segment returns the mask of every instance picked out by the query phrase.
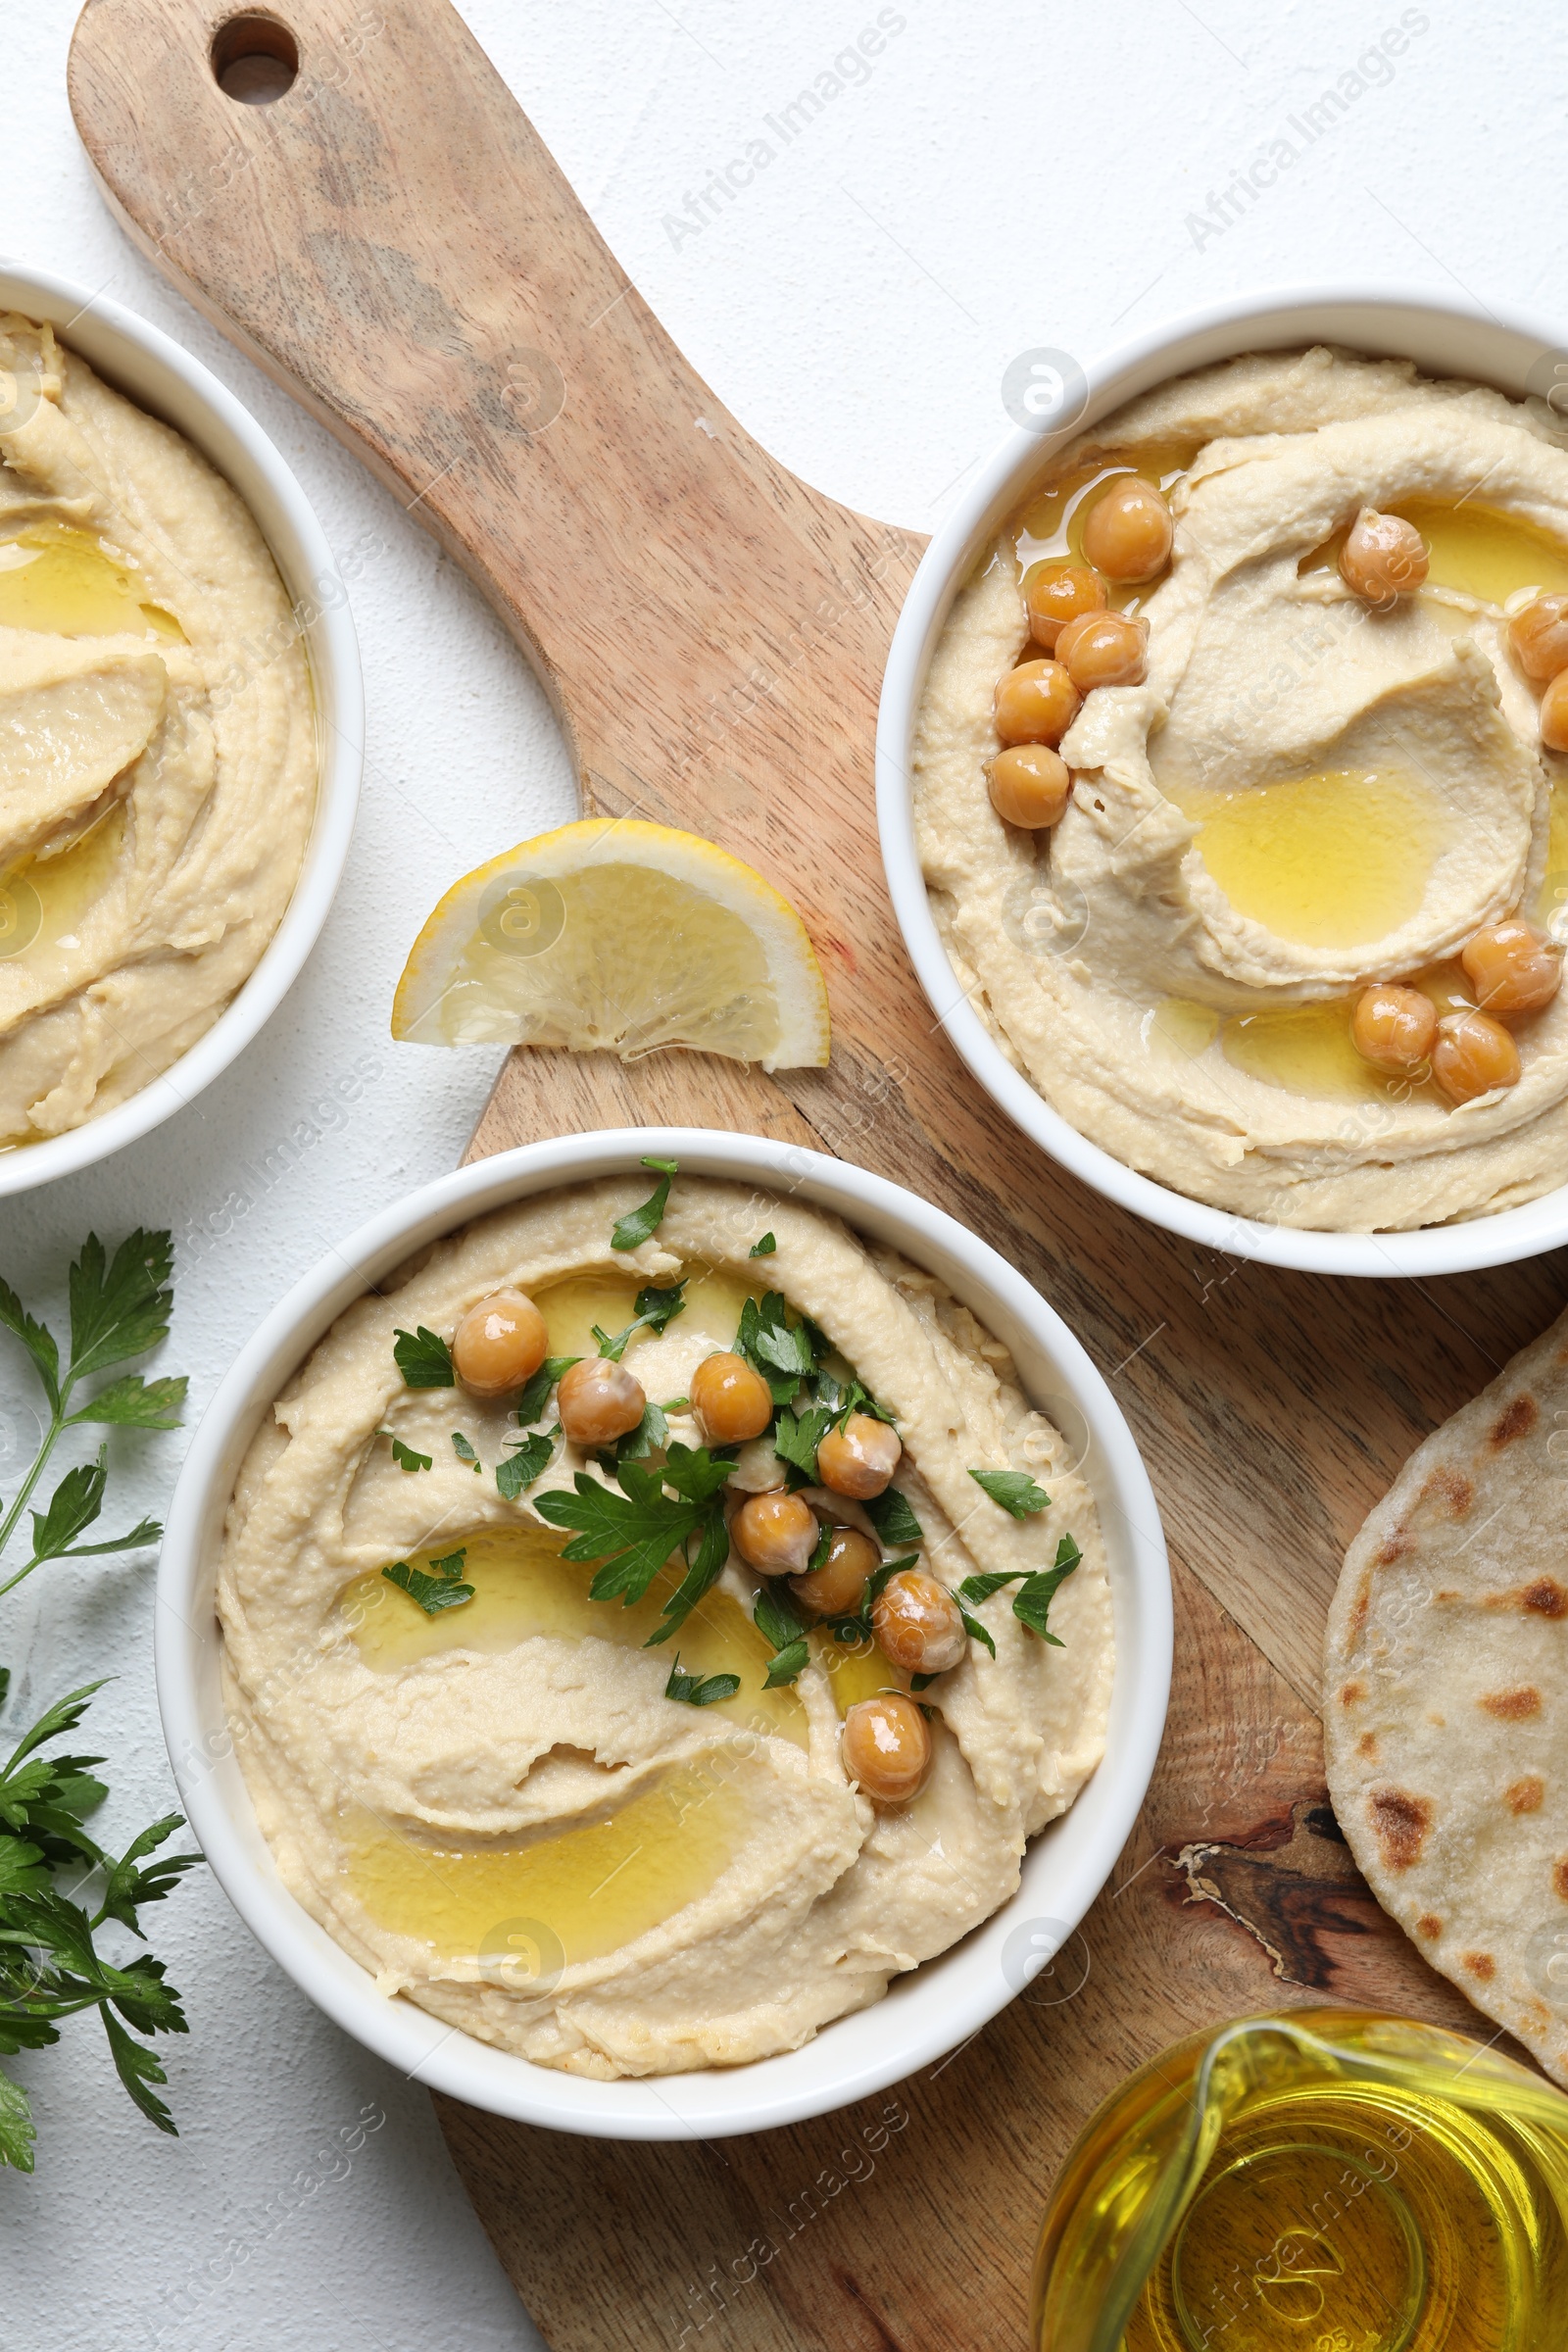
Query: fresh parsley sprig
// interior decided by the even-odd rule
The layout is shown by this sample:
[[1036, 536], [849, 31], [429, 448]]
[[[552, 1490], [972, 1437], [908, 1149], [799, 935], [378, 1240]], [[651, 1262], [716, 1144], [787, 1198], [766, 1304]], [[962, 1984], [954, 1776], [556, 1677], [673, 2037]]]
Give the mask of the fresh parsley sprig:
[[659, 1174], [660, 1179], [649, 1199], [617, 1221], [612, 1229], [612, 1246], [617, 1252], [634, 1250], [651, 1238], [662, 1219], [667, 1202], [671, 1181], [678, 1171], [678, 1161], [644, 1155], [640, 1164]]
[[430, 1560], [427, 1573], [403, 1560], [382, 1567], [382, 1577], [408, 1594], [427, 1616], [433, 1616], [472, 1599], [475, 1587], [462, 1580], [466, 1547], [460, 1547], [451, 1554]]
[[716, 1580], [728, 1555], [729, 1543], [720, 1494], [731, 1473], [731, 1462], [675, 1443], [662, 1465], [651, 1468], [628, 1456], [614, 1463], [615, 1490], [583, 1471], [575, 1473], [574, 1493], [553, 1492], [540, 1496], [535, 1508], [549, 1524], [571, 1532], [563, 1558], [600, 1564], [589, 1590], [593, 1599], [620, 1599], [627, 1607], [642, 1599], [656, 1577], [678, 1553], [687, 1570], [648, 1646], [656, 1645], [668, 1638]]
[[396, 1363], [406, 1386], [415, 1390], [453, 1388], [457, 1384], [450, 1345], [437, 1334], [421, 1324], [412, 1333], [399, 1328], [395, 1331], [393, 1352]]
[[1043, 1571], [987, 1572], [969, 1577], [957, 1589], [956, 1596], [969, 1631], [984, 1640], [994, 1658], [996, 1654], [994, 1643], [982, 1625], [969, 1617], [964, 1605], [981, 1603], [1012, 1583], [1020, 1586], [1012, 1600], [1013, 1613], [1028, 1630], [1053, 1646], [1063, 1646], [1058, 1637], [1049, 1629], [1049, 1608], [1060, 1585], [1082, 1561], [1081, 1549], [1069, 1533], [1059, 1539], [1054, 1567]]
[[639, 1329], [648, 1328], [661, 1335], [670, 1322], [685, 1309], [683, 1294], [690, 1276], [668, 1286], [646, 1286], [636, 1296], [633, 1319], [613, 1338], [595, 1324], [591, 1329], [601, 1357], [619, 1362], [629, 1341]]
[[[16, 1293], [0, 1279], [0, 1325], [20, 1340], [29, 1357], [50, 1410], [48, 1426], [29, 1471], [0, 1523], [0, 1557], [4, 1554], [61, 1436], [71, 1428], [91, 1424], [152, 1429], [177, 1428], [188, 1383], [182, 1376], [147, 1381], [141, 1374], [123, 1373], [72, 1409], [74, 1393], [82, 1382], [149, 1350], [167, 1336], [172, 1299], [171, 1235], [137, 1230], [119, 1246], [111, 1261], [97, 1236], [90, 1234], [69, 1275], [70, 1346], [64, 1368], [56, 1336], [24, 1308]], [[43, 1511], [31, 1511], [31, 1554], [0, 1584], [3, 1596], [49, 1559], [99, 1555], [144, 1547], [160, 1540], [162, 1528], [146, 1518], [122, 1536], [87, 1544], [74, 1541], [100, 1517], [107, 1481], [107, 1450], [101, 1447], [95, 1461], [69, 1470]]]

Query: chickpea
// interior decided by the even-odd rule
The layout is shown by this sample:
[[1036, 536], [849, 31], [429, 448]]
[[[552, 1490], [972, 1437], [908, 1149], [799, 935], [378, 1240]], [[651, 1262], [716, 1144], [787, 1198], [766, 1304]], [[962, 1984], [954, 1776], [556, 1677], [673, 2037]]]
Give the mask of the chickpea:
[[873, 1606], [872, 1623], [877, 1643], [892, 1662], [910, 1672], [925, 1675], [941, 1673], [956, 1665], [965, 1653], [967, 1637], [958, 1608], [950, 1592], [935, 1579], [917, 1571], [905, 1571], [889, 1580]]
[[1058, 753], [1045, 744], [1018, 744], [1003, 750], [991, 765], [989, 787], [992, 804], [1005, 822], [1030, 830], [1053, 827], [1062, 816], [1071, 791], [1072, 774]]
[[648, 1403], [642, 1384], [620, 1363], [602, 1357], [586, 1357], [572, 1364], [562, 1377], [558, 1393], [558, 1414], [566, 1439], [586, 1448], [606, 1446], [638, 1427]]
[[1568, 671], [1552, 679], [1545, 688], [1540, 708], [1541, 741], [1545, 748], [1557, 752], [1568, 752]]
[[1514, 1086], [1520, 1077], [1521, 1066], [1516, 1044], [1506, 1029], [1481, 1011], [1466, 1011], [1448, 1016], [1441, 1022], [1432, 1054], [1433, 1075], [1441, 1089], [1458, 1105], [1496, 1089]]
[[1531, 922], [1517, 916], [1480, 930], [1461, 952], [1460, 962], [1475, 991], [1480, 1009], [1499, 1020], [1540, 1011], [1558, 992], [1562, 974], [1562, 954]]
[[888, 1805], [904, 1804], [917, 1794], [928, 1777], [934, 1753], [929, 1729], [917, 1703], [899, 1692], [883, 1692], [850, 1707], [841, 1730], [841, 1755], [846, 1773], [875, 1804]]
[[1099, 574], [1085, 565], [1056, 563], [1032, 566], [1025, 580], [1025, 597], [1033, 639], [1048, 651], [1055, 649], [1059, 629], [1066, 621], [1090, 612], [1105, 610], [1107, 601], [1105, 584]]
[[736, 1513], [730, 1525], [731, 1536], [747, 1564], [766, 1576], [801, 1575], [807, 1570], [819, 1537], [818, 1523], [810, 1508], [799, 1494], [771, 1492], [751, 1496]]
[[466, 1312], [458, 1326], [452, 1346], [453, 1365], [460, 1383], [474, 1396], [493, 1397], [523, 1386], [542, 1365], [549, 1348], [545, 1319], [532, 1299], [518, 1290], [507, 1288], [483, 1298]]
[[834, 1531], [823, 1566], [790, 1580], [790, 1591], [805, 1607], [816, 1616], [837, 1617], [854, 1616], [859, 1609], [867, 1581], [879, 1564], [878, 1548], [860, 1530], [841, 1526]]
[[1147, 627], [1142, 621], [1120, 613], [1088, 613], [1063, 625], [1057, 641], [1057, 659], [1064, 664], [1074, 687], [1084, 695], [1100, 686], [1120, 686], [1141, 683], [1146, 675]]
[[902, 1456], [902, 1443], [890, 1425], [865, 1415], [852, 1412], [843, 1430], [833, 1429], [822, 1439], [817, 1450], [817, 1473], [820, 1484], [829, 1491], [860, 1501], [884, 1493]]
[[701, 1361], [690, 1380], [690, 1403], [709, 1445], [741, 1444], [760, 1436], [767, 1429], [775, 1409], [769, 1384], [738, 1353], [720, 1350]]
[[1117, 583], [1142, 583], [1154, 577], [1169, 560], [1174, 532], [1167, 503], [1157, 488], [1135, 475], [1116, 480], [1095, 503], [1085, 520], [1082, 540], [1084, 556], [1102, 573]]
[[1548, 682], [1568, 667], [1568, 595], [1557, 593], [1538, 597], [1510, 619], [1507, 632], [1512, 651], [1526, 676], [1538, 683]]
[[1437, 1010], [1431, 1000], [1416, 988], [1386, 982], [1366, 988], [1357, 1000], [1352, 1017], [1352, 1037], [1357, 1053], [1372, 1065], [1390, 1071], [1405, 1071], [1427, 1058], [1437, 1031]]
[[1430, 562], [1428, 546], [1415, 526], [1402, 518], [1365, 508], [1356, 515], [1339, 560], [1342, 576], [1356, 595], [1375, 605], [1387, 605], [1419, 589], [1426, 579]]
[[1002, 677], [995, 694], [995, 724], [1004, 746], [1027, 743], [1057, 744], [1077, 713], [1082, 698], [1067, 672], [1056, 661], [1039, 660], [1023, 662]]

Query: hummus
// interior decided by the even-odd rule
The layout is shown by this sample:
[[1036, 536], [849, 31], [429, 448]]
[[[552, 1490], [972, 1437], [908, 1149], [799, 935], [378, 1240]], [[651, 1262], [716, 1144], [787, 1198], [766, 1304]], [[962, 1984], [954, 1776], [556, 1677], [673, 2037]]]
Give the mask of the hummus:
[[113, 392], [50, 331], [14, 314], [0, 317], [0, 378], [15, 388], [0, 426], [0, 1150], [60, 1134], [121, 1103], [172, 1064], [212, 1025], [259, 960], [294, 891], [312, 820], [317, 773], [315, 715], [301, 633], [258, 527], [235, 494], [179, 435]]
[[[1418, 982], [1444, 1013], [1470, 1004], [1455, 956], [1478, 929], [1518, 911], [1559, 936], [1568, 848], [1552, 799], [1564, 762], [1541, 746], [1534, 689], [1509, 655], [1504, 618], [1534, 592], [1568, 588], [1568, 433], [1545, 404], [1418, 375], [1411, 365], [1320, 350], [1238, 359], [1146, 394], [1053, 461], [1053, 480], [1139, 463], [1167, 488], [1175, 527], [1171, 567], [1136, 607], [1149, 628], [1146, 683], [1091, 691], [1060, 746], [1075, 785], [1056, 829], [1033, 834], [1004, 824], [987, 798], [994, 690], [1027, 633], [1021, 570], [1031, 554], [1056, 553], [1026, 509], [960, 592], [928, 674], [913, 749], [916, 830], [936, 918], [959, 982], [1005, 1054], [1081, 1133], [1134, 1168], [1212, 1205], [1287, 1226], [1395, 1230], [1497, 1212], [1568, 1182], [1568, 997], [1518, 1027], [1519, 1083], [1455, 1106], [1430, 1082], [1393, 1077], [1357, 1060], [1348, 1021], [1356, 992], [1372, 981]], [[1352, 596], [1333, 558], [1336, 540], [1362, 508], [1409, 514], [1431, 544], [1425, 588], [1381, 611]]]
[[[317, 1348], [250, 1447], [231, 1499], [219, 1586], [226, 1709], [258, 1817], [287, 1886], [383, 1990], [532, 2061], [602, 2079], [744, 2062], [793, 2048], [964, 1935], [1013, 1893], [1026, 1840], [1068, 1806], [1102, 1753], [1112, 1667], [1111, 1608], [1096, 1507], [1062, 1438], [1025, 1399], [1006, 1351], [931, 1278], [808, 1207], [709, 1180], [677, 1177], [658, 1231], [632, 1250], [612, 1249], [612, 1228], [647, 1194], [647, 1179], [614, 1179], [547, 1196], [480, 1219], [348, 1310]], [[622, 1360], [668, 1412], [667, 1446], [702, 1442], [683, 1400], [703, 1358], [733, 1347], [744, 1302], [772, 1289], [841, 1371], [846, 1360], [902, 1436], [888, 1557], [912, 1553], [949, 1589], [989, 1570], [1001, 1588], [972, 1604], [997, 1653], [977, 1640], [923, 1690], [935, 1759], [913, 1802], [879, 1808], [845, 1778], [839, 1729], [849, 1704], [907, 1679], [845, 1627], [812, 1629], [795, 1680], [765, 1688], [775, 1644], [753, 1622], [762, 1582], [732, 1549], [716, 1583], [666, 1641], [657, 1640], [677, 1570], [632, 1606], [589, 1597], [594, 1567], [567, 1562], [539, 1503], [613, 1478], [613, 1463], [555, 1439], [548, 1467], [510, 1501], [496, 1469], [519, 1444], [516, 1397], [483, 1404], [460, 1388], [407, 1388], [393, 1356], [398, 1330], [439, 1341], [498, 1287], [520, 1286], [545, 1313], [553, 1354], [593, 1353], [593, 1329], [623, 1331], [640, 1286], [688, 1283], [680, 1314], [632, 1333]], [[1051, 1565], [1069, 1531], [1083, 1556], [1051, 1599], [1052, 1646], [1012, 1612], [1021, 1578]], [[970, 1477], [973, 1469], [1017, 1471], [1044, 1483], [1050, 1505], [1015, 1518]], [[430, 1613], [382, 1570], [416, 1558], [473, 1594]], [[688, 1684], [732, 1672], [740, 1687], [698, 1705], [670, 1693], [675, 1657]], [[750, 1448], [732, 1457], [736, 1487], [758, 1483]], [[842, 1522], [873, 1524], [846, 1502]]]

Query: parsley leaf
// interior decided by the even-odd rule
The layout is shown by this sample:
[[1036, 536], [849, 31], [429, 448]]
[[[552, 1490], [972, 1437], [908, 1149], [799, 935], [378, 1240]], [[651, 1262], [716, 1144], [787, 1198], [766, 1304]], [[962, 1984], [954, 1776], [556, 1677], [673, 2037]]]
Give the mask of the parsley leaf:
[[641, 1165], [660, 1173], [660, 1181], [647, 1200], [618, 1220], [612, 1229], [612, 1248], [618, 1251], [634, 1250], [651, 1238], [663, 1217], [672, 1179], [679, 1169], [676, 1160], [663, 1160], [644, 1155]]
[[85, 1404], [67, 1416], [66, 1425], [106, 1424], [165, 1430], [180, 1427], [180, 1410], [189, 1384], [184, 1376], [146, 1382], [140, 1374], [127, 1374], [104, 1387]]
[[[968, 1577], [955, 1594], [961, 1611], [965, 1602], [981, 1603], [1011, 1583], [1020, 1585], [1013, 1600], [1013, 1613], [1026, 1628], [1053, 1645], [1061, 1646], [1058, 1637], [1050, 1632], [1047, 1620], [1051, 1602], [1063, 1580], [1080, 1564], [1082, 1553], [1073, 1537], [1069, 1533], [1059, 1538], [1054, 1565], [1048, 1571], [989, 1572]], [[976, 1621], [969, 1630], [986, 1637]], [[995, 1650], [987, 1637], [987, 1646]]]
[[921, 1543], [923, 1532], [905, 1494], [891, 1485], [880, 1495], [869, 1498], [862, 1505], [883, 1544], [892, 1548]]
[[667, 1601], [660, 1624], [643, 1646], [658, 1646], [671, 1636], [717, 1580], [729, 1555], [729, 1536], [720, 1503], [707, 1505], [695, 1555], [691, 1554], [689, 1538], [685, 1548], [688, 1564], [685, 1576]]
[[452, 1554], [430, 1560], [428, 1573], [400, 1560], [382, 1568], [382, 1577], [410, 1595], [426, 1615], [432, 1616], [471, 1599], [475, 1589], [472, 1585], [460, 1581], [466, 1556], [466, 1547], [461, 1547]]
[[789, 1327], [783, 1294], [769, 1290], [760, 1303], [750, 1297], [744, 1302], [734, 1348], [768, 1383], [776, 1406], [787, 1405], [795, 1397], [803, 1378], [814, 1370], [815, 1356], [808, 1331], [805, 1325]]
[[459, 1459], [465, 1463], [477, 1474], [480, 1469], [479, 1457], [471, 1443], [463, 1433], [454, 1431], [451, 1435], [452, 1446]]
[[450, 1388], [456, 1385], [450, 1347], [436, 1334], [420, 1324], [413, 1334], [400, 1328], [396, 1331], [393, 1351], [395, 1360], [406, 1387], [416, 1390]]
[[752, 1259], [774, 1253], [777, 1246], [774, 1234], [768, 1230], [750, 1250], [748, 1254]]
[[704, 1502], [714, 1496], [727, 1482], [734, 1466], [732, 1461], [711, 1455], [706, 1447], [691, 1448], [678, 1442], [671, 1446], [662, 1475], [665, 1483], [693, 1502]]
[[508, 1501], [515, 1501], [524, 1489], [532, 1485], [548, 1466], [555, 1449], [555, 1437], [541, 1432], [527, 1437], [497, 1464], [495, 1476], [498, 1491]]
[[685, 1302], [682, 1295], [690, 1276], [670, 1286], [647, 1286], [636, 1295], [634, 1318], [612, 1338], [596, 1325], [591, 1328], [601, 1357], [619, 1362], [630, 1339], [637, 1330], [646, 1326], [661, 1335], [671, 1320], [683, 1311]]
[[740, 1677], [731, 1673], [721, 1673], [704, 1679], [681, 1670], [677, 1653], [671, 1667], [664, 1694], [668, 1698], [699, 1707], [712, 1704], [733, 1696], [740, 1688]]
[[642, 1417], [635, 1429], [616, 1442], [616, 1459], [641, 1459], [666, 1446], [668, 1436], [668, 1425], [664, 1408], [649, 1399]]
[[1048, 1507], [1052, 1498], [1027, 1472], [1012, 1470], [1000, 1471], [971, 1469], [969, 1475], [997, 1503], [1013, 1517], [1021, 1520]]
[[771, 1441], [779, 1457], [792, 1467], [803, 1473], [808, 1484], [817, 1484], [816, 1449], [832, 1425], [833, 1414], [824, 1407], [811, 1407], [799, 1414], [786, 1409], [779, 1410]]
[[621, 1597], [628, 1606], [641, 1598], [654, 1579], [696, 1529], [702, 1515], [700, 1505], [684, 1497], [664, 1495], [660, 1473], [640, 1470], [633, 1461], [620, 1462], [616, 1472], [624, 1492], [618, 1494], [583, 1470], [574, 1475], [575, 1494], [554, 1491], [539, 1497], [536, 1507], [548, 1524], [574, 1532], [561, 1555], [567, 1560], [603, 1563], [589, 1590], [595, 1599]]
[[774, 1652], [764, 1680], [765, 1690], [793, 1684], [809, 1660], [809, 1648], [805, 1630], [796, 1614], [779, 1592], [765, 1585], [757, 1593], [754, 1604], [754, 1621]]
[[16, 1293], [0, 1279], [0, 1326], [10, 1330], [23, 1344], [31, 1358], [52, 1409], [59, 1409], [60, 1397], [58, 1347], [51, 1332], [28, 1313]]
[[163, 1532], [159, 1523], [145, 1519], [123, 1536], [88, 1544], [76, 1544], [72, 1541], [99, 1518], [107, 1479], [106, 1453], [102, 1447], [95, 1462], [75, 1466], [64, 1476], [43, 1513], [31, 1512], [33, 1565], [56, 1557], [100, 1555], [120, 1550], [138, 1548], [159, 1541]]
[[521, 1391], [514, 1408], [514, 1418], [519, 1426], [525, 1428], [543, 1418], [550, 1392], [568, 1368], [581, 1358], [574, 1356], [548, 1357]]
[[146, 1351], [167, 1337], [173, 1296], [168, 1281], [173, 1264], [171, 1233], [137, 1230], [121, 1243], [110, 1262], [96, 1234], [90, 1234], [69, 1275], [70, 1317], [72, 1341], [71, 1377], [74, 1381]]
[[962, 1602], [955, 1595], [956, 1602], [966, 1633], [970, 1638], [981, 1642], [994, 1660], [997, 1654], [994, 1639], [985, 1625], [966, 1608]]
[[433, 1457], [419, 1452], [409, 1446], [388, 1429], [382, 1428], [375, 1433], [390, 1439], [393, 1461], [404, 1473], [411, 1474], [431, 1469], [433, 1465]]

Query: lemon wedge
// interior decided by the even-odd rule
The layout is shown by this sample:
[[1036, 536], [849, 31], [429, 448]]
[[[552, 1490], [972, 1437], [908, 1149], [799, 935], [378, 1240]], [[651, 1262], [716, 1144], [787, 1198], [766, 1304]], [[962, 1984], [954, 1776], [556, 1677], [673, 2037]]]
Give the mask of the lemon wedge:
[[694, 1049], [775, 1069], [827, 1064], [830, 1020], [824, 982], [806, 930], [792, 906], [750, 866], [700, 836], [643, 821], [589, 818], [522, 843], [466, 875], [440, 901], [414, 945], [396, 993], [391, 1029], [398, 1040], [443, 1045], [503, 1044], [612, 1052], [628, 1061], [662, 1048]]

